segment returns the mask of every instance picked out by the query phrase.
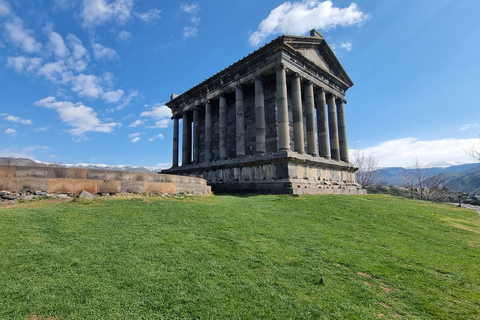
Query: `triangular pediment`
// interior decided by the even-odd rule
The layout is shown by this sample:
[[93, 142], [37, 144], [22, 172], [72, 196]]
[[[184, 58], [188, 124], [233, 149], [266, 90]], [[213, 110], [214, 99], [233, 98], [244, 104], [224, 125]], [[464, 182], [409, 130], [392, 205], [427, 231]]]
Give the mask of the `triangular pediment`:
[[324, 38], [317, 32], [318, 36], [304, 37], [293, 37], [288, 39], [286, 43], [307, 60], [313, 63], [321, 69], [327, 72], [340, 80], [350, 87], [353, 83], [332, 50], [329, 46]]

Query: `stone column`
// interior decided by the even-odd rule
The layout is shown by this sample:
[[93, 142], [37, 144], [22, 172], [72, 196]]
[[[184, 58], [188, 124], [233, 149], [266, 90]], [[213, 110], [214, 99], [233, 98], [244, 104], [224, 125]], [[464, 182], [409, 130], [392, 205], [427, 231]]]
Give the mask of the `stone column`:
[[294, 145], [294, 150], [299, 153], [304, 153], [305, 151], [304, 141], [303, 120], [302, 100], [301, 93], [301, 84], [299, 75], [295, 74], [292, 80], [291, 86], [292, 94], [292, 105], [293, 123]]
[[191, 127], [190, 118], [188, 113], [190, 112], [184, 110], [183, 115], [183, 128], [182, 149], [182, 167], [191, 163]]
[[316, 94], [316, 99], [317, 119], [318, 141], [318, 145], [319, 155], [324, 158], [330, 159], [330, 147], [328, 131], [328, 120], [326, 104], [325, 93], [322, 87]]
[[306, 85], [304, 90], [305, 102], [306, 123], [307, 135], [307, 153], [313, 156], [318, 156], [317, 135], [315, 121], [314, 93], [313, 92], [313, 83], [309, 80]]
[[282, 65], [280, 65], [276, 72], [276, 91], [277, 99], [276, 97], [277, 110], [278, 132], [278, 151], [287, 151], [291, 150], [290, 147], [289, 126], [288, 113], [287, 88], [286, 77], [286, 68]]
[[255, 79], [255, 108], [256, 130], [256, 154], [262, 154], [266, 153], [266, 133], [265, 114], [264, 101], [263, 80], [260, 76]]
[[193, 163], [197, 164], [198, 162], [199, 164], [199, 111], [198, 107], [195, 107], [193, 111]]
[[337, 99], [336, 103], [337, 103], [338, 130], [339, 137], [340, 157], [341, 161], [349, 162], [348, 147], [347, 139], [346, 122], [345, 115], [344, 100], [342, 99]]
[[212, 161], [212, 107], [210, 101], [207, 101], [205, 108], [205, 161], [207, 162]]
[[244, 113], [244, 101], [243, 88], [241, 84], [236, 85], [236, 101], [235, 105], [236, 113], [236, 156], [241, 157], [245, 156], [245, 136]]
[[224, 94], [222, 92], [222, 94], [219, 99], [219, 142], [220, 160], [226, 160], [228, 156], [227, 149], [227, 116], [226, 99]]
[[177, 116], [173, 116], [174, 123], [173, 132], [173, 152], [172, 167], [178, 167], [179, 153], [179, 119]]
[[329, 94], [328, 99], [328, 115], [329, 131], [330, 137], [331, 155], [332, 159], [340, 161], [339, 143], [338, 136], [338, 125], [337, 121], [336, 102], [335, 103], [336, 98], [333, 94]]

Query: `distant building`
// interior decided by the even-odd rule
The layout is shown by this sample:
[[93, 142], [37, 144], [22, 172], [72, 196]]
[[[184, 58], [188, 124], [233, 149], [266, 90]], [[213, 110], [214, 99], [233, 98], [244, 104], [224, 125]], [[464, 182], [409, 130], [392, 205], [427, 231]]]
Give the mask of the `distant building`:
[[[172, 110], [174, 123], [173, 130], [173, 167], [162, 172], [185, 175], [203, 175], [214, 192], [241, 193], [309, 194], [332, 193], [358, 194], [365, 193], [355, 182], [355, 168], [349, 161], [344, 105], [346, 91], [353, 83], [320, 33], [312, 29], [310, 36], [297, 36], [283, 35], [180, 95], [173, 95], [166, 105]], [[180, 120], [182, 120], [181, 163], [179, 159], [179, 144]]]

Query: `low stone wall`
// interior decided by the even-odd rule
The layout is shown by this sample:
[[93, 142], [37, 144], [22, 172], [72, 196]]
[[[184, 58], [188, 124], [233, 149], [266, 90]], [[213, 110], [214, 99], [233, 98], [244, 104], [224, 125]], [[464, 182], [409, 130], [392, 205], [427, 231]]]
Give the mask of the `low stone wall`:
[[13, 192], [36, 191], [45, 191], [49, 193], [68, 194], [77, 194], [83, 190], [87, 191], [93, 194], [108, 193], [140, 193], [159, 194], [163, 193], [174, 194], [182, 193], [187, 194], [204, 195], [211, 194], [211, 188], [206, 183], [205, 179], [195, 177], [166, 174], [121, 171], [90, 169], [56, 167], [11, 166], [0, 165], [0, 190]]

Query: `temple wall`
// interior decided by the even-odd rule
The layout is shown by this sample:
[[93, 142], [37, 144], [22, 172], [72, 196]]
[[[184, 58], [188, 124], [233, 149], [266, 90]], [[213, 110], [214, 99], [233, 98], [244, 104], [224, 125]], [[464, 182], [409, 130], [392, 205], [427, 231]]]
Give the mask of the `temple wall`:
[[187, 176], [179, 176], [167, 174], [122, 171], [74, 168], [22, 166], [0, 166], [0, 190], [12, 192], [35, 191], [43, 191], [53, 193], [77, 194], [83, 190], [93, 193], [144, 193], [155, 194], [166, 193], [170, 194], [185, 193], [198, 195], [211, 194], [211, 189], [202, 178]]

